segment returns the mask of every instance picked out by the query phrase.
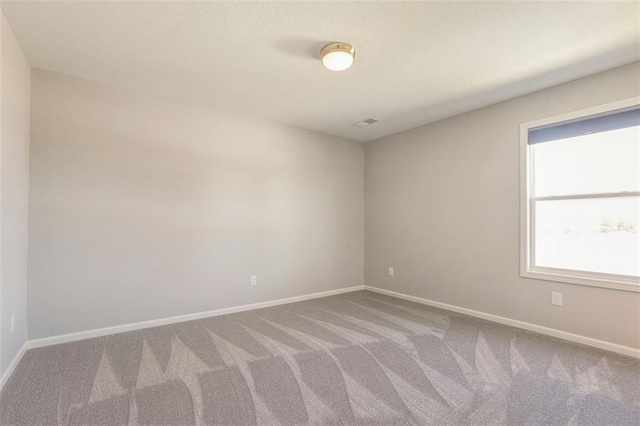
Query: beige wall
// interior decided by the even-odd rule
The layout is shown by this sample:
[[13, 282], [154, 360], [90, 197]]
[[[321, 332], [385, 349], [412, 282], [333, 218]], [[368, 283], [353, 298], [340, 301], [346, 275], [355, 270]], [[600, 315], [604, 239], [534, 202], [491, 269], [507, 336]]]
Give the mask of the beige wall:
[[[362, 146], [356, 142], [115, 89], [82, 80], [34, 69], [32, 111], [29, 312], [29, 335], [31, 339], [210, 310], [359, 285], [363, 284], [364, 154]], [[258, 286], [249, 286], [249, 275], [257, 275]]]
[[[0, 163], [1, 173], [0, 181], [1, 191], [1, 270], [0, 293], [0, 376], [2, 376], [27, 340], [27, 264], [29, 177], [29, 132], [30, 110], [30, 68], [4, 16], [0, 12], [1, 24], [1, 80], [0, 84], [1, 100]], [[10, 332], [10, 315], [15, 313], [15, 330]]]
[[[633, 64], [366, 144], [366, 167], [360, 143], [128, 92], [40, 70], [33, 70], [29, 317], [29, 335], [32, 339], [359, 285], [365, 284], [639, 348], [640, 294], [519, 278], [519, 123], [639, 95], [639, 64]], [[551, 290], [564, 293], [564, 307], [550, 305]], [[249, 275], [258, 275], [258, 286], [249, 287]], [[387, 267], [395, 267], [395, 277], [387, 276]], [[366, 232], [365, 265], [363, 261], [363, 237]]]
[[[519, 206], [519, 127], [521, 123], [632, 97], [639, 94], [640, 65], [636, 63], [385, 138], [366, 145], [365, 284], [540, 325], [637, 348], [639, 344], [639, 322], [640, 294], [629, 292], [519, 278]], [[550, 304], [551, 290], [564, 293], [564, 307], [555, 307]], [[395, 277], [388, 276], [388, 266], [395, 267]]]

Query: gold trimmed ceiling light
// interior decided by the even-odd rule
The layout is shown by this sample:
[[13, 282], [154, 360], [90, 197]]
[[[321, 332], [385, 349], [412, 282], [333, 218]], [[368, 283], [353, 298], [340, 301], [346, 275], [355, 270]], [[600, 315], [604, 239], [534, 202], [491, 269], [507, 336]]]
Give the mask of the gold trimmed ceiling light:
[[323, 65], [328, 69], [334, 71], [341, 71], [347, 69], [353, 64], [355, 56], [355, 49], [351, 44], [344, 42], [334, 42], [324, 46], [321, 50], [321, 54], [320, 54]]

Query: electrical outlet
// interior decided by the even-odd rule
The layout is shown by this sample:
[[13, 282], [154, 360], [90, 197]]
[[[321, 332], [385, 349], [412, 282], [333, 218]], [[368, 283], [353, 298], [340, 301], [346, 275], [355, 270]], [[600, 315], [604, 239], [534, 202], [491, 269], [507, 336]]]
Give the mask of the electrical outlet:
[[562, 301], [562, 293], [556, 292], [552, 292], [552, 297], [551, 302], [553, 305], [562, 306], [563, 302]]
[[394, 276], [394, 269], [393, 267], [389, 267], [388, 270], [388, 275], [390, 276]]
[[15, 313], [12, 313], [10, 317], [10, 331], [13, 332], [15, 328]]
[[253, 275], [251, 276], [250, 277], [250, 285], [252, 286], [256, 286], [257, 284], [257, 276]]

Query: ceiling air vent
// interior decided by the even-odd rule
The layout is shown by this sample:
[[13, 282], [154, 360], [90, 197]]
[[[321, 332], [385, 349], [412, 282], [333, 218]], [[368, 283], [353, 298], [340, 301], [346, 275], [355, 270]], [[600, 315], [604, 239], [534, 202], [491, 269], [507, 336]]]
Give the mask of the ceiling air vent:
[[367, 119], [359, 122], [353, 123], [354, 126], [359, 127], [366, 127], [370, 125], [382, 121], [379, 119], [370, 117], [370, 118]]

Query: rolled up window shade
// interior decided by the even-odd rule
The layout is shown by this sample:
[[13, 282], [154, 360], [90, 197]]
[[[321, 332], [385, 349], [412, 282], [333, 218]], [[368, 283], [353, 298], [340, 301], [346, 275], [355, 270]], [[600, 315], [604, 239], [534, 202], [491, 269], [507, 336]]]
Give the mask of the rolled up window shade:
[[610, 131], [624, 128], [640, 126], [640, 107], [634, 107], [633, 109], [593, 116], [567, 122], [555, 124], [538, 128], [530, 129], [528, 136], [528, 144], [530, 145], [595, 133]]

